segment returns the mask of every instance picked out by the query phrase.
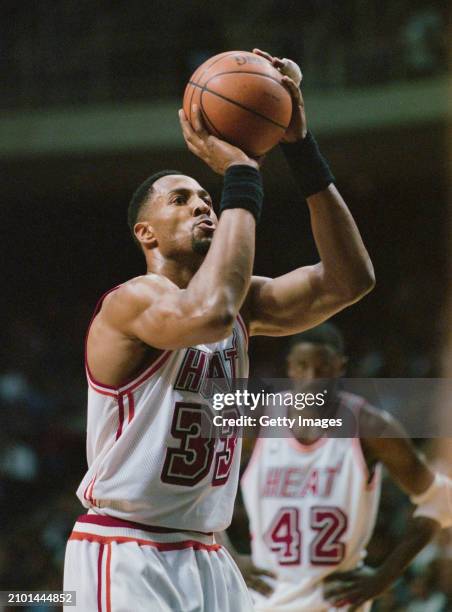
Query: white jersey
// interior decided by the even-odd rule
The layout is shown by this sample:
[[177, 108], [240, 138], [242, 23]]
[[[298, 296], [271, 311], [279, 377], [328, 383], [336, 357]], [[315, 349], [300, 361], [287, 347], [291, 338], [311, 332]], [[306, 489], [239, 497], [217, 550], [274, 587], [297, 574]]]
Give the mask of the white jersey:
[[208, 533], [225, 529], [230, 523], [238, 484], [241, 442], [232, 430], [224, 430], [224, 436], [207, 437], [200, 424], [212, 413], [204, 396], [207, 378], [246, 378], [248, 374], [247, 335], [243, 321], [238, 316], [231, 336], [219, 342], [164, 352], [137, 377], [119, 387], [112, 387], [96, 382], [87, 369], [88, 383], [87, 457], [88, 470], [77, 491], [80, 501], [89, 511], [137, 523], [170, 529], [199, 531]]
[[[274, 593], [268, 598], [260, 598], [255, 609], [278, 612], [322, 612], [332, 609], [323, 596], [323, 579], [331, 573], [356, 568], [365, 556], [365, 549], [374, 528], [380, 495], [380, 465], [370, 476], [362, 452], [359, 438], [321, 438], [312, 445], [303, 445], [294, 436], [286, 438], [259, 438], [241, 482], [242, 494], [250, 522], [252, 554], [255, 564], [275, 572], [277, 577]], [[352, 410], [364, 404], [364, 399], [341, 391], [341, 400]]]

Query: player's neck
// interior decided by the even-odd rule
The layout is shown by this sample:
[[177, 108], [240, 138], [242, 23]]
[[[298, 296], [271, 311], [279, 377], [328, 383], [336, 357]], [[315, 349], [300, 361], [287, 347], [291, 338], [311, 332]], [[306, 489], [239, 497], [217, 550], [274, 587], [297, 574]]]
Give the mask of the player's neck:
[[151, 258], [147, 258], [147, 272], [157, 274], [164, 276], [170, 280], [180, 288], [186, 288], [201, 264], [203, 260], [198, 255], [187, 261], [187, 257], [183, 262], [179, 260], [165, 258], [160, 255], [156, 256], [155, 255]]

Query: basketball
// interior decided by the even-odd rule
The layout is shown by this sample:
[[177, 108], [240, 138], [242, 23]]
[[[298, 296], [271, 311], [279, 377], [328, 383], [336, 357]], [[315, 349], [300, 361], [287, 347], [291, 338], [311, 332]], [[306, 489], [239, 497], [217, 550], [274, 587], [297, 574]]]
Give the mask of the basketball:
[[268, 60], [253, 53], [241, 51], [230, 51], [214, 56], [202, 64], [192, 75], [186, 87], [183, 100], [183, 109], [190, 123], [192, 118], [192, 105], [197, 104], [201, 111], [206, 127], [210, 133], [240, 148], [249, 155], [256, 157], [263, 155], [276, 145], [283, 136], [289, 124], [292, 111], [292, 102], [290, 94], [281, 82], [282, 75]]

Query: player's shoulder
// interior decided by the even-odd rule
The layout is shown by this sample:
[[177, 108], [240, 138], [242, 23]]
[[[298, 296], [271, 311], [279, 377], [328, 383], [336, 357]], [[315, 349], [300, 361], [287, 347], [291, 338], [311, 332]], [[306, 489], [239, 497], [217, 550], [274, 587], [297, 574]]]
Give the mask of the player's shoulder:
[[147, 274], [130, 279], [105, 294], [97, 308], [90, 327], [90, 333], [100, 329], [108, 328], [118, 331], [129, 329], [130, 322], [154, 304], [161, 303], [164, 294], [178, 289], [168, 278], [155, 274]]
[[402, 425], [387, 410], [374, 406], [366, 400], [365, 401], [360, 411], [359, 420], [359, 424], [360, 434], [362, 438], [393, 437], [404, 437], [405, 435]]
[[353, 413], [359, 428], [360, 437], [377, 437], [383, 435], [388, 432], [393, 431], [399, 426], [397, 422], [391, 414], [385, 410], [374, 406], [363, 396], [345, 391], [339, 391], [342, 406]]
[[170, 280], [163, 276], [156, 274], [150, 273], [132, 278], [120, 285], [113, 291], [107, 294], [103, 302], [102, 307], [104, 311], [113, 311], [132, 308], [134, 310], [139, 310], [149, 306], [152, 301], [159, 298], [166, 292], [173, 291], [178, 288]]

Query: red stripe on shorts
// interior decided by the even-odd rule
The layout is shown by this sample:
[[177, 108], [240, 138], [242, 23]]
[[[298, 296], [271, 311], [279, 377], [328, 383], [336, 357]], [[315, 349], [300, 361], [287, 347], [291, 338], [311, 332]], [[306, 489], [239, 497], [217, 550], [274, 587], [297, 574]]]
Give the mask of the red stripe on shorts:
[[104, 546], [105, 542], [101, 542], [99, 547], [98, 564], [98, 572], [97, 570], [98, 575], [97, 596], [98, 612], [102, 612], [102, 561]]
[[[209, 552], [219, 551], [222, 547], [218, 544], [207, 544], [194, 540], [187, 540], [179, 542], [164, 543], [130, 537], [120, 536], [101, 536], [89, 533], [73, 531], [68, 539], [71, 541], [76, 540], [81, 541], [86, 540], [90, 542], [96, 542], [102, 545], [108, 545], [112, 542], [119, 544], [130, 542], [134, 542], [141, 546], [150, 546], [156, 548], [161, 551], [166, 551], [181, 550], [189, 548], [196, 550], [205, 550]], [[99, 600], [99, 587], [98, 589], [98, 602]], [[99, 571], [100, 565], [97, 566]], [[100, 607], [98, 612], [101, 612]]]
[[107, 553], [106, 576], [106, 612], [111, 612], [111, 587], [110, 576], [111, 554], [111, 542], [108, 545]]
[[204, 532], [193, 530], [188, 530], [171, 528], [147, 525], [106, 515], [92, 514], [84, 514], [77, 517], [77, 522], [84, 523], [89, 523], [109, 527], [129, 528], [142, 530], [143, 531], [158, 533], [175, 533], [184, 532], [195, 533], [203, 535], [212, 536], [214, 532]]

